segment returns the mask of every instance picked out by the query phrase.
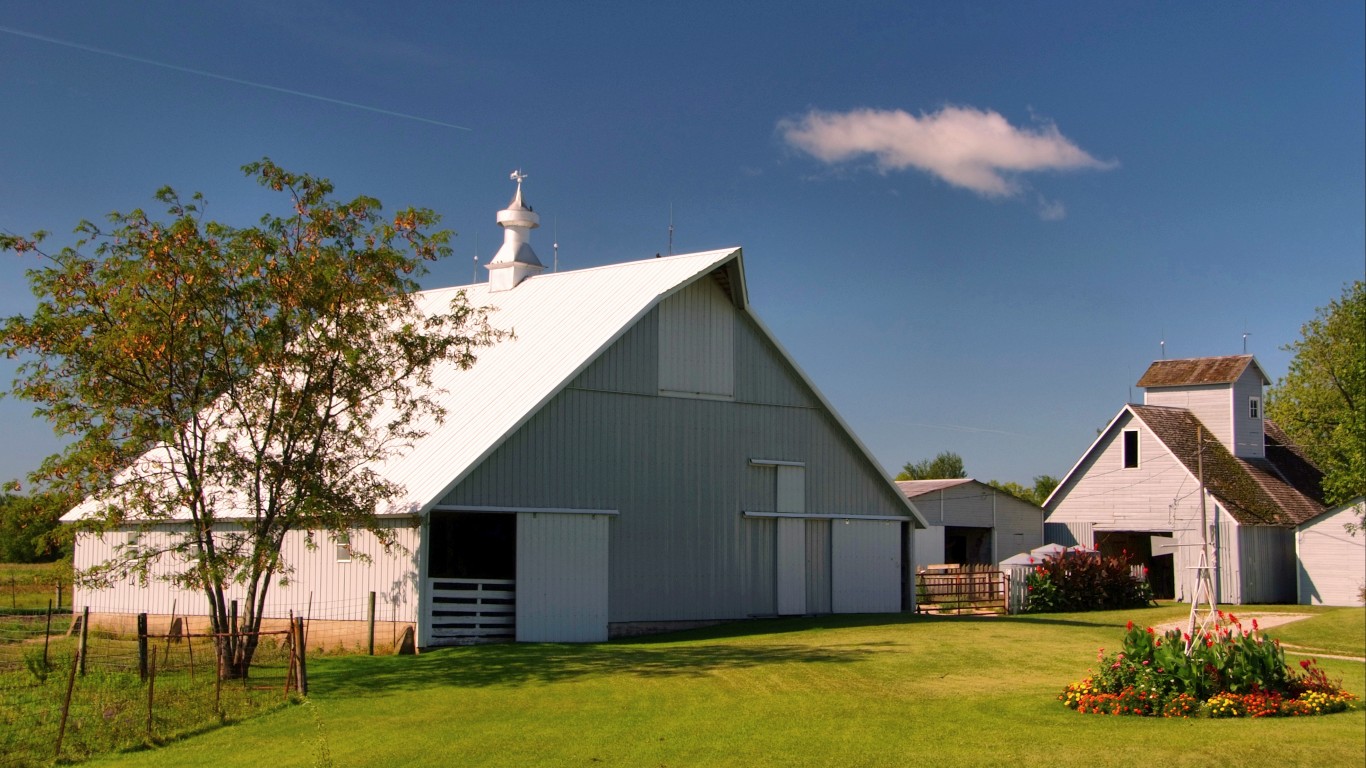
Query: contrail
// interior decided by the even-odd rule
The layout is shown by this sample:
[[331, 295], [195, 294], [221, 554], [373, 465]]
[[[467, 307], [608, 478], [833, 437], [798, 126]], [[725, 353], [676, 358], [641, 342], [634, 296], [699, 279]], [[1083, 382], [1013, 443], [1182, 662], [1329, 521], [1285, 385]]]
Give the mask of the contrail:
[[0, 32], [62, 46], [180, 72], [262, 89], [409, 120], [465, 131], [473, 130], [467, 127], [323, 96], [241, 79], [113, 51], [0, 26]]

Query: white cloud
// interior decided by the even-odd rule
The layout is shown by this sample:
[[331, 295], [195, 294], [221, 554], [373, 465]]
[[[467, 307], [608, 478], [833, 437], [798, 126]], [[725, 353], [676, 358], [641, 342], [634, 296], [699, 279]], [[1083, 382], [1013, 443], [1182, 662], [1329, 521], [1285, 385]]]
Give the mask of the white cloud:
[[[1098, 160], [1064, 137], [1052, 123], [1043, 123], [1035, 128], [1016, 128], [997, 112], [948, 105], [937, 112], [916, 116], [901, 110], [860, 109], [842, 113], [813, 111], [799, 118], [780, 121], [778, 128], [788, 144], [830, 164], [872, 154], [882, 172], [915, 168], [986, 197], [1013, 197], [1025, 189], [1016, 176], [1027, 172], [1114, 168], [1117, 163]], [[1059, 216], [1065, 211], [1060, 204], [1045, 206], [1046, 218]]]

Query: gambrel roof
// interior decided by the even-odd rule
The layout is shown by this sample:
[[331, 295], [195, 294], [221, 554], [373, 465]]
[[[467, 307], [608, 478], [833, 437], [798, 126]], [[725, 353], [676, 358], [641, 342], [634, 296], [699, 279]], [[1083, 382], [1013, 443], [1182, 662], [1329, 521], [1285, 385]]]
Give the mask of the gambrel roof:
[[1179, 359], [1154, 361], [1137, 382], [1137, 386], [1146, 388], [1203, 385], [1228, 384], [1239, 380], [1250, 365], [1254, 368], [1264, 383], [1271, 383], [1252, 356], [1244, 355]]
[[[1320, 485], [1321, 474], [1269, 419], [1265, 421], [1266, 458], [1243, 458], [1234, 456], [1189, 409], [1172, 407], [1128, 404], [1116, 416], [1062, 481], [1044, 506], [1052, 509], [1054, 498], [1063, 493], [1088, 459], [1128, 413], [1148, 430], [1183, 465], [1197, 483], [1202, 472], [1207, 489], [1241, 525], [1292, 527], [1323, 512], [1324, 506]], [[1202, 457], [1199, 450], [1201, 442], [1204, 448]]]

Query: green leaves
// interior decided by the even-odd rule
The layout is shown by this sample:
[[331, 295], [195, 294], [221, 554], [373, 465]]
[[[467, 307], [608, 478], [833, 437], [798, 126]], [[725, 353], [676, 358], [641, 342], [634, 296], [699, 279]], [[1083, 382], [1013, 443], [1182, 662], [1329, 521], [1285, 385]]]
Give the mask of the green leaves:
[[1268, 394], [1267, 414], [1304, 449], [1324, 474], [1323, 489], [1328, 504], [1338, 504], [1366, 494], [1366, 284], [1359, 280], [1345, 287], [1341, 297], [1318, 309], [1316, 317], [1302, 327], [1302, 338], [1284, 348], [1294, 354], [1287, 373]]
[[289, 574], [278, 554], [285, 533], [297, 529], [345, 532], [366, 528], [388, 543], [393, 534], [377, 525], [374, 514], [401, 491], [372, 469], [421, 434], [420, 425], [443, 414], [428, 385], [434, 365], [471, 366], [477, 349], [501, 337], [460, 295], [448, 307], [422, 308], [414, 297], [426, 262], [449, 254], [449, 232], [433, 230], [439, 218], [428, 209], [408, 208], [386, 218], [374, 198], [335, 201], [330, 181], [281, 169], [267, 158], [243, 167], [258, 183], [286, 196], [285, 211], [265, 213], [254, 227], [202, 220], [202, 197], [184, 200], [168, 186], [155, 193], [166, 218], [152, 218], [141, 210], [109, 214], [107, 230], [82, 221], [75, 246], [47, 253], [41, 237], [0, 236], [0, 247], [46, 260], [28, 275], [38, 304], [32, 315], [7, 318], [0, 332], [0, 352], [25, 358], [13, 393], [32, 402], [59, 432], [75, 437], [66, 452], [45, 462], [33, 479], [78, 498], [93, 497], [99, 510], [87, 523], [93, 529], [176, 521], [179, 539], [160, 549], [126, 548], [117, 567], [168, 579], [204, 589], [220, 632], [226, 629], [225, 587], [247, 585], [246, 629], [255, 627], [270, 578]]

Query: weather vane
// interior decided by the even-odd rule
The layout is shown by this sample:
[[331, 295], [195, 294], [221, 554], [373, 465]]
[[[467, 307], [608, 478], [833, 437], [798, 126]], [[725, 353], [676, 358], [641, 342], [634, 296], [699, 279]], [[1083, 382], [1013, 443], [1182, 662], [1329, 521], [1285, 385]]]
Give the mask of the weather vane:
[[520, 186], [521, 182], [527, 177], [527, 174], [523, 173], [520, 168], [513, 171], [510, 175], [510, 179], [516, 182]]

